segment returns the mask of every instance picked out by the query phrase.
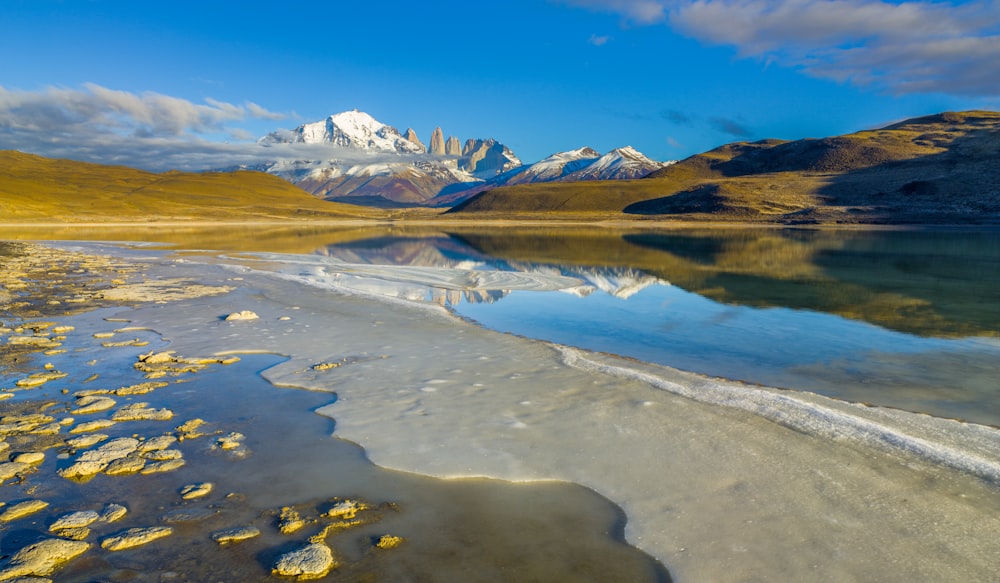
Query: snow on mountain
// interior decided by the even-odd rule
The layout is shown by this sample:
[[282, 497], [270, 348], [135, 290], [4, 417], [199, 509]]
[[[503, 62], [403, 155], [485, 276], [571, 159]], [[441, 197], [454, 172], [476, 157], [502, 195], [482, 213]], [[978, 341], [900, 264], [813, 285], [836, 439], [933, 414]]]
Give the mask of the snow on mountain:
[[420, 154], [426, 151], [422, 145], [404, 137], [396, 128], [379, 122], [368, 114], [357, 110], [353, 110], [332, 115], [324, 120], [304, 124], [293, 130], [273, 132], [258, 142], [264, 145], [283, 143], [329, 144], [362, 151], [404, 154]]
[[458, 139], [452, 136], [445, 142], [440, 128], [435, 129], [430, 152], [411, 128], [404, 134], [364, 112], [353, 110], [334, 114], [323, 120], [303, 124], [292, 130], [277, 130], [258, 140], [259, 144], [275, 154], [273, 161], [253, 166], [279, 176], [320, 197], [364, 204], [395, 204], [445, 206], [456, 204], [488, 188], [536, 182], [640, 178], [669, 164], [652, 161], [631, 147], [615, 149], [602, 156], [589, 147], [554, 154], [534, 164], [526, 165], [506, 146], [494, 139], [468, 139], [459, 153]]
[[563, 176], [559, 179], [563, 181], [639, 179], [653, 171], [658, 170], [670, 164], [670, 162], [664, 163], [656, 162], [650, 159], [630, 146], [612, 150], [584, 167]]
[[597, 160], [601, 156], [598, 152], [588, 147], [554, 154], [540, 161], [530, 165], [520, 167], [510, 171], [498, 178], [498, 182], [508, 185], [558, 180], [587, 166]]

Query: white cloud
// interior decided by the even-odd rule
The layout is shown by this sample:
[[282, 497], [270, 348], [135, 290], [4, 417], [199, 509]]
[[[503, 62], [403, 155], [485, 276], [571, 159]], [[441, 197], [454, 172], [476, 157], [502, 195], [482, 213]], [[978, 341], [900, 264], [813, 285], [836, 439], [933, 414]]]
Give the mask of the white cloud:
[[610, 36], [599, 36], [593, 33], [588, 40], [588, 43], [597, 46], [602, 46], [606, 44], [610, 40]]
[[[66, 158], [104, 164], [118, 164], [156, 171], [175, 169], [198, 171], [287, 160], [341, 160], [346, 162], [377, 163], [378, 157], [325, 144], [258, 144], [251, 133], [237, 124], [252, 118], [274, 120], [286, 117], [249, 102], [237, 105], [207, 98], [203, 104], [156, 93], [136, 94], [88, 84], [81, 89], [50, 88], [35, 92], [0, 89], [0, 149], [12, 149], [55, 158]], [[419, 158], [392, 156], [393, 161]], [[228, 142], [220, 141], [219, 136], [229, 138]]]
[[676, 31], [711, 44], [735, 46], [740, 56], [759, 58], [771, 63], [797, 68], [811, 75], [897, 93], [937, 92], [981, 97], [1000, 96], [1000, 8], [994, 0], [981, 0], [960, 3], [921, 1], [888, 2], [881, 0], [642, 0], [571, 0], [571, 5], [616, 12], [642, 25], [660, 21], [650, 4], [656, 4]]
[[640, 24], [651, 24], [665, 20], [666, 14], [666, 2], [654, 0], [564, 0], [566, 4], [594, 10], [616, 13], [620, 14], [630, 21]]

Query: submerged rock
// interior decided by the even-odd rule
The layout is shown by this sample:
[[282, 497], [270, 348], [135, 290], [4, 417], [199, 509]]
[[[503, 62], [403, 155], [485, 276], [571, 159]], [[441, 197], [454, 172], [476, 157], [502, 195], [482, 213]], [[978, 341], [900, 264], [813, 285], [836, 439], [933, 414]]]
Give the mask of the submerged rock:
[[209, 482], [204, 483], [185, 485], [180, 491], [182, 499], [187, 500], [194, 499], [208, 495], [213, 490], [213, 484]]
[[157, 527], [133, 528], [108, 537], [101, 541], [101, 547], [109, 551], [118, 551], [141, 546], [173, 534], [173, 527], [155, 526]]
[[109, 435], [95, 433], [65, 440], [66, 445], [75, 449], [82, 449], [90, 447], [102, 441], [108, 440]]
[[405, 538], [393, 535], [385, 535], [379, 536], [374, 545], [378, 548], [383, 550], [396, 548], [405, 542]]
[[57, 568], [87, 551], [91, 545], [85, 542], [56, 539], [45, 539], [21, 549], [8, 562], [8, 566], [0, 571], [0, 581], [6, 581], [19, 577], [35, 577], [46, 576], [54, 572]]
[[99, 520], [106, 523], [112, 523], [117, 521], [124, 517], [127, 513], [127, 508], [122, 505], [114, 503], [110, 503], [105, 506], [100, 515]]
[[253, 526], [244, 526], [242, 527], [237, 527], [216, 532], [211, 535], [213, 540], [221, 545], [244, 541], [258, 536], [261, 534], [259, 529]]
[[245, 439], [245, 437], [242, 433], [236, 432], [232, 432], [224, 436], [217, 438], [215, 445], [215, 447], [225, 450], [236, 449], [242, 446]]
[[206, 508], [181, 508], [168, 512], [159, 518], [161, 521], [169, 524], [173, 523], [200, 522], [218, 515], [220, 511]]
[[331, 570], [338, 566], [331, 549], [324, 544], [316, 543], [311, 543], [297, 550], [285, 554], [280, 557], [273, 569], [274, 574], [285, 576], [294, 576], [304, 579], [320, 578], [324, 576]]
[[0, 482], [11, 478], [33, 467], [29, 464], [18, 462], [6, 462], [4, 463], [0, 463]]

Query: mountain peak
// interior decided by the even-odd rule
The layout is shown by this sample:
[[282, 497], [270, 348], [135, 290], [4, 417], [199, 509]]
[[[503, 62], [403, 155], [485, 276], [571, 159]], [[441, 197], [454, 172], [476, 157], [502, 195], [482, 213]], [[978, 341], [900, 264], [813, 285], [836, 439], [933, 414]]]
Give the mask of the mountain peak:
[[354, 109], [329, 116], [325, 120], [304, 124], [293, 130], [274, 132], [262, 139], [261, 143], [265, 145], [276, 143], [327, 143], [345, 148], [371, 152], [403, 154], [425, 153], [426, 149], [419, 141], [415, 143], [400, 134], [396, 128], [380, 122], [367, 113]]

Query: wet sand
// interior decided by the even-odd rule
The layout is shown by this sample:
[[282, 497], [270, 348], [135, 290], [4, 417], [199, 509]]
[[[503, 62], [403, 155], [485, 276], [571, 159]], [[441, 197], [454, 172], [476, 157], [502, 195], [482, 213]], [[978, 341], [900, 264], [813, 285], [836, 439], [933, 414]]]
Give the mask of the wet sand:
[[[174, 480], [157, 491], [164, 512], [185, 483], [239, 478], [244, 487], [217, 485], [213, 492], [224, 514], [247, 519], [255, 511], [273, 513], [255, 520], [276, 541], [274, 512], [292, 504], [314, 514], [334, 497], [362, 497], [384, 513], [335, 549], [346, 557], [360, 556], [358, 572], [416, 576], [412, 580], [609, 580], [606, 575], [580, 575], [578, 559], [552, 555], [553, 548], [571, 556], [595, 536], [604, 550], [622, 528], [628, 541], [661, 562], [677, 581], [832, 580], [988, 580], [1000, 565], [994, 546], [1000, 530], [1000, 497], [992, 472], [996, 463], [994, 430], [873, 408], [854, 408], [811, 395], [760, 389], [759, 399], [744, 399], [750, 388], [602, 355], [593, 355], [479, 329], [434, 307], [381, 301], [306, 285], [308, 278], [259, 272], [260, 263], [187, 257], [180, 261], [139, 250], [113, 251], [149, 263], [145, 278], [231, 288], [229, 292], [161, 304], [144, 302], [114, 315], [129, 321], [112, 325], [150, 330], [149, 347], [115, 347], [126, 369], [150, 347], [188, 357], [242, 357], [240, 364], [212, 364], [189, 383], [170, 384], [170, 391], [189, 389], [195, 403], [177, 418], [214, 411], [213, 431], [245, 433], [251, 454], [237, 461], [208, 452], [185, 451], [186, 467], [145, 480]], [[388, 472], [393, 480], [351, 472], [334, 479], [323, 448], [336, 444], [362, 459], [361, 451], [329, 437], [329, 421], [306, 411], [313, 407], [333, 421], [333, 436], [357, 443], [377, 465], [440, 479]], [[619, 545], [620, 555], [600, 559], [620, 573], [630, 565], [649, 579], [666, 578], [666, 571], [632, 549]], [[144, 547], [151, 554], [132, 563], [133, 574], [165, 568], [169, 537]], [[373, 541], [370, 533], [402, 535], [405, 544], [367, 555], [357, 540]], [[256, 480], [242, 468], [265, 458], [284, 469], [260, 475], [260, 490], [245, 485]], [[282, 548], [267, 546], [252, 555], [260, 577]], [[265, 386], [252, 374], [269, 363], [261, 353], [288, 357], [260, 373], [276, 386], [311, 389], [307, 392]], [[97, 332], [111, 327], [93, 314], [78, 317], [77, 330]], [[443, 504], [414, 504], [434, 483], [445, 489]], [[201, 527], [182, 548], [217, 549]], [[153, 392], [166, 400], [149, 405], [182, 411], [182, 400], [163, 389]], [[238, 386], [214, 394], [227, 406], [205, 407], [202, 394], [230, 382]], [[508, 522], [484, 535], [478, 527], [494, 522], [475, 513], [486, 509]], [[64, 570], [87, 569], [96, 555], [84, 554]], [[307, 432], [287, 450], [273, 437]], [[259, 318], [225, 321], [226, 314], [250, 309]], [[775, 395], [793, 397], [794, 410], [775, 408]], [[237, 396], [241, 386], [257, 384], [262, 392]], [[119, 484], [123, 478], [99, 476], [89, 483]], [[44, 384], [80, 382], [83, 372]], [[404, 486], [386, 486], [401, 475], [414, 482]], [[95, 365], [103, 376], [116, 367], [103, 361]], [[509, 573], [515, 565], [529, 565], [527, 572]], [[514, 485], [475, 477], [523, 481]], [[542, 540], [525, 537], [548, 528]], [[135, 513], [151, 522], [156, 512]], [[45, 460], [62, 468], [70, 460]], [[327, 424], [306, 432], [305, 424]], [[289, 459], [288, 451], [310, 453]], [[458, 524], [475, 525], [458, 534]]]

